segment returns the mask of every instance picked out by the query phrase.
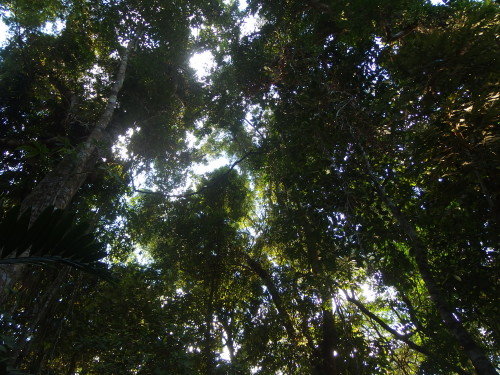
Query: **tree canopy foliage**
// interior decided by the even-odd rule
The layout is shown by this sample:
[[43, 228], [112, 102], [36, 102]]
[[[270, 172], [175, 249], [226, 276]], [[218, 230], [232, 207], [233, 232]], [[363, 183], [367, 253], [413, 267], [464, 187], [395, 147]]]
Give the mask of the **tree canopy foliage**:
[[[425, 0], [248, 1], [246, 6], [231, 1], [87, 0], [4, 0], [0, 10], [10, 33], [0, 52], [0, 212], [3, 232], [0, 277], [0, 372], [35, 374], [143, 374], [318, 374], [497, 374], [500, 367], [500, 271], [498, 247], [500, 240], [500, 136], [498, 126], [498, 41], [499, 7], [495, 1], [450, 0], [438, 3]], [[215, 63], [201, 79], [189, 62], [194, 53], [210, 53]], [[228, 165], [197, 175], [196, 166], [223, 155]], [[104, 255], [107, 272], [93, 263]], [[16, 265], [17, 260], [48, 266]], [[90, 222], [93, 235], [81, 229]]]

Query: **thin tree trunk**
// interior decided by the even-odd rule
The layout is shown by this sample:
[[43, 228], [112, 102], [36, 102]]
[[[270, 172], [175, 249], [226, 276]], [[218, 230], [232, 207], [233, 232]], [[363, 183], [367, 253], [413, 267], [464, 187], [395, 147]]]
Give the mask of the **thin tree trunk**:
[[[89, 173], [93, 169], [95, 162], [95, 155], [98, 144], [104, 140], [105, 131], [112, 119], [118, 96], [124, 82], [129, 58], [142, 32], [138, 31], [134, 38], [130, 40], [120, 62], [117, 74], [108, 99], [107, 105], [88, 138], [78, 147], [75, 155], [70, 155], [62, 159], [52, 172], [47, 173], [34, 189], [23, 201], [21, 205], [21, 213], [31, 208], [31, 224], [45, 208], [52, 206], [61, 209], [66, 208], [74, 197]], [[21, 265], [0, 266], [0, 303], [5, 302], [11, 286], [15, 284], [20, 278], [22, 267]], [[29, 249], [20, 255], [21, 256], [29, 256]]]
[[234, 364], [235, 362], [235, 351], [233, 334], [231, 324], [232, 320], [232, 316], [228, 317], [221, 314], [218, 317], [218, 318], [226, 334], [226, 343], [225, 343], [227, 347], [229, 352], [230, 362]]
[[[418, 270], [426, 286], [428, 292], [445, 326], [463, 349], [465, 353], [472, 363], [477, 373], [481, 375], [496, 375], [498, 374], [488, 358], [484, 353], [483, 349], [479, 346], [454, 313], [444, 298], [444, 294], [435, 279], [431, 271], [428, 259], [426, 247], [418, 235], [414, 227], [408, 220], [401, 211], [389, 197], [384, 188], [379, 182], [372, 168], [366, 152], [360, 142], [356, 142], [364, 160], [366, 169], [374, 185], [378, 195], [389, 209], [392, 214], [407, 237], [409, 244], [413, 251]], [[355, 137], [351, 128], [351, 134]]]
[[203, 332], [204, 339], [202, 352], [203, 358], [204, 374], [211, 375], [215, 373], [215, 361], [213, 349], [214, 349], [214, 340], [212, 335], [213, 315], [213, 306], [216, 289], [216, 282], [213, 278], [210, 282], [210, 291], [207, 297], [207, 305], [205, 315], [205, 319], [204, 334]]
[[283, 302], [277, 288], [268, 272], [262, 266], [259, 262], [251, 258], [248, 254], [244, 254], [246, 259], [246, 262], [253, 272], [259, 276], [266, 287], [279, 314], [281, 318], [289, 339], [293, 342], [297, 342], [297, 335], [290, 316], [286, 310]]

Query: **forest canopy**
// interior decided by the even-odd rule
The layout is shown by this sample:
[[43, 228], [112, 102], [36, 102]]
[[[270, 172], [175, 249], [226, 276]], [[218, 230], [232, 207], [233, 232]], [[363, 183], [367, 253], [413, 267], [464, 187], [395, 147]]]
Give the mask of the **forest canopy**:
[[[0, 17], [8, 29], [0, 54], [0, 374], [67, 375], [270, 374], [299, 375], [400, 374], [497, 374], [500, 369], [500, 245], [499, 6], [494, 0], [290, 0], [274, 1], [172, 0], [0, 0]], [[190, 63], [195, 55], [211, 61], [202, 75]]]

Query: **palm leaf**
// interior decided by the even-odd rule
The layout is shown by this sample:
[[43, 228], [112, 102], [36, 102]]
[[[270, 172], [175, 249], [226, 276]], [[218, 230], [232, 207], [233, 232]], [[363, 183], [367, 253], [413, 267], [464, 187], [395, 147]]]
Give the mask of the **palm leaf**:
[[[0, 222], [0, 264], [31, 264], [40, 265], [57, 263], [66, 265], [109, 279], [110, 275], [105, 264], [98, 261], [106, 256], [104, 246], [95, 239], [95, 235], [90, 232], [88, 223], [75, 223], [75, 218], [73, 214], [66, 211], [49, 207], [43, 211], [33, 223], [29, 225], [31, 213], [30, 209], [20, 215], [20, 209], [17, 207], [10, 210]], [[28, 255], [22, 255], [26, 250], [30, 250]]]

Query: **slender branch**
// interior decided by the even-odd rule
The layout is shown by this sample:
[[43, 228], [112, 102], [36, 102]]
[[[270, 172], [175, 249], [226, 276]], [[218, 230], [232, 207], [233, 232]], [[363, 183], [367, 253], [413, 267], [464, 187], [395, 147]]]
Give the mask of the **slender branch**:
[[416, 25], [410, 25], [397, 32], [393, 33], [389, 30], [391, 29], [386, 29], [387, 35], [387, 43], [392, 43], [400, 40], [404, 38], [418, 28], [417, 27]]
[[419, 332], [423, 333], [426, 331], [424, 327], [418, 318], [416, 314], [416, 311], [413, 305], [407, 295], [401, 291], [398, 291], [399, 296], [400, 296], [402, 301], [406, 306], [408, 310], [408, 312], [412, 322], [415, 326]]
[[271, 276], [266, 269], [264, 269], [260, 262], [255, 260], [245, 253], [244, 256], [248, 265], [253, 272], [260, 277], [262, 281], [266, 287], [280, 316], [283, 321], [284, 327], [291, 341], [295, 342], [297, 338], [297, 335], [290, 316], [286, 309], [277, 287], [273, 281]]
[[254, 131], [259, 135], [261, 139], [262, 139], [266, 138], [264, 136], [252, 122], [245, 118], [244, 120], [246, 124], [247, 123], [250, 127], [251, 126]]
[[375, 322], [381, 327], [388, 332], [398, 340], [403, 342], [408, 345], [408, 347], [426, 356], [434, 361], [439, 364], [445, 366], [454, 371], [462, 375], [466, 375], [469, 373], [456, 366], [445, 361], [441, 358], [435, 355], [431, 352], [425, 348], [417, 344], [409, 339], [408, 336], [400, 333], [391, 327], [386, 323], [379, 317], [372, 312], [360, 301], [354, 298], [354, 293], [352, 297], [345, 291], [343, 291], [345, 295], [347, 300], [357, 306], [360, 311], [365, 315]]

